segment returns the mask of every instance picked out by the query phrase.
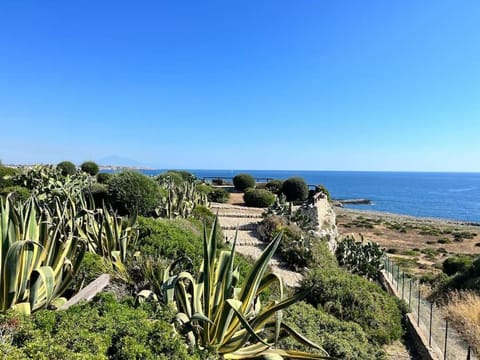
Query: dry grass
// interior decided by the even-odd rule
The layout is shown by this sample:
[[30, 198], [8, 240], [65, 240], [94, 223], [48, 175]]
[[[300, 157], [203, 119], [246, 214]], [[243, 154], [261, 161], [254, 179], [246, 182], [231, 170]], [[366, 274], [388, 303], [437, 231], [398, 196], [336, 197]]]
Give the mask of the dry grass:
[[449, 294], [448, 302], [444, 309], [446, 312], [449, 319], [457, 329], [465, 338], [477, 354], [480, 353], [480, 295], [471, 291], [456, 291]]

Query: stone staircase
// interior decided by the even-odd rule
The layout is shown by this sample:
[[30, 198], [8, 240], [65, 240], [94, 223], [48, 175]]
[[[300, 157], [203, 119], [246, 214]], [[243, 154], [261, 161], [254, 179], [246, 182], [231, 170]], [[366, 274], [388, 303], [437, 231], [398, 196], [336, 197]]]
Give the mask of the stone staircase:
[[[238, 229], [236, 246], [237, 252], [245, 256], [253, 258], [255, 260], [259, 258], [267, 243], [260, 240], [257, 230], [257, 226], [262, 220], [262, 214], [265, 209], [250, 208], [242, 206], [227, 204], [211, 203], [211, 210], [218, 215], [222, 229], [227, 241], [232, 242]], [[273, 257], [270, 263], [271, 268], [274, 273], [281, 277], [285, 285], [292, 287], [298, 287], [303, 277], [301, 274], [288, 269], [288, 267], [277, 257]]]

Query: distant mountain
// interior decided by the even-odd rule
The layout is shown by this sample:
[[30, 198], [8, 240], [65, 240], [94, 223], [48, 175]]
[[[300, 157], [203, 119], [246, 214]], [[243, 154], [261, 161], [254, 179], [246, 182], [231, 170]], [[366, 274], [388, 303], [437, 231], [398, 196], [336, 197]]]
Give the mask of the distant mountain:
[[131, 159], [122, 157], [117, 155], [110, 155], [97, 160], [96, 162], [100, 165], [103, 166], [122, 166], [126, 167], [147, 168], [151, 168], [150, 164], [148, 164]]

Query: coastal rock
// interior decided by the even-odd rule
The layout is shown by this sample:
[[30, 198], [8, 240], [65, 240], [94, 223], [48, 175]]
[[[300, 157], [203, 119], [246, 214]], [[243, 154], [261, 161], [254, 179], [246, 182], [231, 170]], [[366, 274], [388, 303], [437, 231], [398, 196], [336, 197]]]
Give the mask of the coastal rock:
[[303, 213], [307, 216], [312, 219], [316, 228], [315, 235], [328, 240], [328, 245], [331, 251], [334, 252], [337, 246], [337, 239], [339, 235], [336, 223], [336, 215], [331, 203], [330, 203], [326, 197], [318, 197], [313, 203], [301, 208]]

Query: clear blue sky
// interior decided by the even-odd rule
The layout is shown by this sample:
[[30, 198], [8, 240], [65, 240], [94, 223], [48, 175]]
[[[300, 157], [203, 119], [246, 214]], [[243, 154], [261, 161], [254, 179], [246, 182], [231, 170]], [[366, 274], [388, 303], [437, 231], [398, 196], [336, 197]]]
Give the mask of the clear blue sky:
[[0, 159], [5, 163], [54, 163], [67, 159], [79, 163], [87, 159], [100, 160], [116, 156], [163, 168], [463, 171], [480, 171], [480, 4], [479, 0], [371, 1], [274, 0], [240, 1], [16, 1], [0, 0]]

